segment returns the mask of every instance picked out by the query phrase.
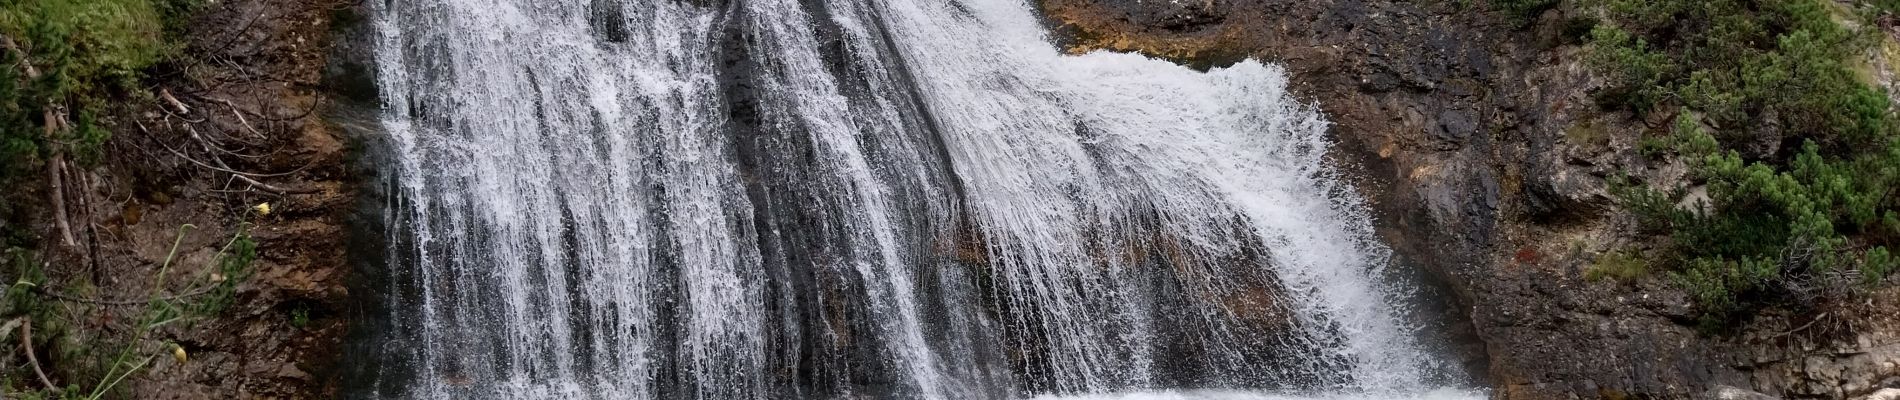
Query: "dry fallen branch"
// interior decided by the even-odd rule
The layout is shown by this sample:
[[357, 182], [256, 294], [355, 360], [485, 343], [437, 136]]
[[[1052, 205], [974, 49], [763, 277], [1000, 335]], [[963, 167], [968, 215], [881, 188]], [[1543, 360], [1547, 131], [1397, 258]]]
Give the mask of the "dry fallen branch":
[[[54, 210], [55, 225], [66, 247], [76, 247], [77, 243], [73, 234], [65, 205], [63, 176], [65, 160], [64, 151], [58, 146], [52, 146], [46, 168], [46, 173], [49, 185], [49, 202]], [[57, 133], [63, 131], [67, 124], [65, 111], [57, 104], [45, 108], [42, 118], [45, 140], [54, 141]], [[21, 65], [28, 79], [38, 79], [41, 74], [33, 65], [27, 53], [10, 36], [0, 35], [0, 49], [14, 53], [22, 60]]]
[[[235, 178], [263, 190], [280, 194], [298, 194], [313, 193], [318, 190], [307, 189], [295, 190], [282, 188], [259, 181], [253, 178], [262, 178], [284, 176], [294, 174], [307, 169], [310, 164], [291, 171], [280, 173], [263, 174], [243, 172], [224, 166], [222, 161], [214, 157], [213, 159], [221, 165], [214, 165], [199, 161], [159, 141], [160, 146], [176, 156], [200, 167], [230, 174]], [[200, 141], [202, 146], [210, 146], [201, 139], [194, 134], [194, 138]], [[208, 147], [206, 151], [211, 151]]]
[[46, 389], [53, 390], [59, 390], [59, 387], [52, 382], [46, 374], [41, 366], [33, 349], [31, 338], [31, 319], [24, 317], [16, 319], [21, 322], [22, 342], [22, 347], [35, 373]]
[[1788, 336], [1805, 330], [1813, 326], [1817, 323], [1829, 317], [1828, 313], [1823, 312], [1806, 324], [1788, 331], [1783, 332], [1771, 337], [1774, 338], [1778, 338]]
[[265, 117], [268, 121], [277, 122], [294, 121], [301, 120], [315, 113], [315, 111], [321, 107], [323, 103], [321, 100], [310, 101], [310, 106], [298, 114], [281, 117]]
[[166, 118], [167, 126], [169, 126], [169, 120], [172, 118], [176, 118], [189, 124], [195, 124], [202, 123], [208, 120], [208, 118], [203, 118], [195, 119], [186, 118], [170, 111], [166, 111]]
[[[309, 167], [309, 165], [290, 171], [279, 173], [253, 173], [240, 171], [224, 166], [214, 165], [199, 161], [170, 146], [160, 142], [161, 146], [178, 157], [198, 166], [216, 171], [228, 173], [246, 178], [247, 182], [252, 177], [259, 178], [280, 177], [294, 174], [300, 172]], [[213, 161], [218, 161], [214, 157]], [[220, 160], [218, 164], [223, 164]], [[208, 147], [206, 150], [211, 151]]]
[[220, 99], [220, 101], [232, 109], [234, 115], [242, 125], [252, 133], [252, 134], [261, 139], [266, 138], [262, 133], [255, 128], [251, 126], [243, 115], [243, 111], [230, 101], [225, 99]]
[[240, 175], [233, 175], [234, 178], [241, 180], [249, 184], [267, 191], [280, 194], [304, 194], [317, 192], [317, 190], [309, 189], [300, 189], [294, 190], [281, 188], [260, 182], [251, 178]]
[[180, 101], [167, 89], [161, 88], [159, 91], [160, 98], [165, 100], [176, 109], [179, 114], [190, 114], [190, 108]]

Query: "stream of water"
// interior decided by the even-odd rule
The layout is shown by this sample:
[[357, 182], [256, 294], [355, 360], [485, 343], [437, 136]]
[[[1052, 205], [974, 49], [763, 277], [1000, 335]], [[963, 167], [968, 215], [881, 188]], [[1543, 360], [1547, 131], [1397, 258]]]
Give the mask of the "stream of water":
[[372, 5], [383, 125], [376, 150], [385, 188], [387, 294], [372, 383], [361, 396], [430, 399], [495, 398], [687, 399], [880, 398], [1221, 399], [1472, 398], [1474, 393], [1443, 389], [1446, 367], [1420, 345], [1396, 301], [1406, 291], [1383, 280], [1389, 252], [1374, 238], [1363, 205], [1327, 164], [1327, 123], [1316, 109], [1289, 96], [1280, 67], [1250, 61], [1204, 73], [1132, 54], [1058, 52], [1028, 3], [1018, 0], [378, 0]]

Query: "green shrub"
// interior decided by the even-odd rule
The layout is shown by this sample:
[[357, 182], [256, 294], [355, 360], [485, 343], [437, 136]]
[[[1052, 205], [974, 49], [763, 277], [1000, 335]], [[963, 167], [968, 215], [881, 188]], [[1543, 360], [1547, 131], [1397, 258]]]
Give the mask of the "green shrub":
[[1701, 213], [1676, 206], [1683, 188], [1657, 188], [1621, 183], [1612, 186], [1613, 192], [1649, 231], [1667, 234], [1672, 242], [1664, 261], [1678, 283], [1691, 292], [1709, 321], [1728, 321], [1793, 294], [1787, 281], [1808, 281], [1857, 267], [1869, 282], [1878, 282], [1895, 267], [1888, 249], [1900, 235], [1896, 187], [1900, 182], [1900, 137], [1886, 94], [1859, 80], [1849, 61], [1873, 42], [1873, 36], [1842, 28], [1819, 0], [1602, 0], [1599, 4], [1610, 16], [1592, 32], [1592, 64], [1612, 80], [1614, 86], [1600, 94], [1599, 103], [1643, 113], [1677, 112], [1675, 130], [1659, 142], [1690, 165], [1692, 179], [1706, 185], [1708, 200]]
[[1511, 18], [1514, 23], [1521, 27], [1532, 23], [1544, 12], [1558, 5], [1561, 0], [1493, 0], [1492, 5], [1494, 9], [1501, 11]]
[[1673, 75], [1678, 68], [1671, 57], [1667, 54], [1653, 50], [1647, 41], [1613, 25], [1598, 25], [1592, 30], [1591, 39], [1597, 50], [1592, 54], [1592, 61], [1601, 65], [1615, 66], [1606, 70], [1619, 83], [1611, 92], [1603, 95], [1607, 103], [1624, 105], [1637, 110], [1645, 110], [1667, 97], [1667, 88], [1664, 84], [1667, 78]]
[[[83, 160], [92, 158], [109, 133], [98, 121], [112, 101], [140, 91], [140, 83], [145, 71], [177, 50], [167, 39], [167, 32], [178, 33], [187, 15], [199, 6], [199, 0], [0, 0], [0, 33], [17, 47], [0, 54], [0, 100], [0, 179], [4, 179], [57, 151], [71, 151]], [[65, 125], [48, 132], [45, 110], [62, 111]], [[26, 70], [30, 66], [39, 76], [31, 78]]]
[[202, 300], [190, 307], [197, 315], [206, 316], [216, 315], [231, 304], [235, 299], [237, 284], [246, 280], [254, 270], [250, 267], [257, 258], [256, 244], [249, 234], [248, 229], [241, 229], [227, 245], [217, 262], [218, 271], [214, 277], [207, 279], [206, 284], [211, 287]]

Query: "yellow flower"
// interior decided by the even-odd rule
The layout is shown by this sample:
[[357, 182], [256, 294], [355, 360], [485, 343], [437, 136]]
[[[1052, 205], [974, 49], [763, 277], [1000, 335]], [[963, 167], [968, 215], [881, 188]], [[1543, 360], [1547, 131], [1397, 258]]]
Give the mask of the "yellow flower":
[[182, 364], [188, 361], [188, 355], [185, 349], [181, 346], [174, 344], [173, 348], [172, 353], [177, 362]]
[[253, 207], [253, 210], [257, 212], [257, 214], [261, 216], [270, 214], [272, 209], [270, 203], [261, 203]]

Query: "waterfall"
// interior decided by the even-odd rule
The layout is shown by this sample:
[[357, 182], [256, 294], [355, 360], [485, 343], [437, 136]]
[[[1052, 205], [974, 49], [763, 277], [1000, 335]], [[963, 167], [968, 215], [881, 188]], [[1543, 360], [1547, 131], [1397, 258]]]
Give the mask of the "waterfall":
[[1327, 164], [1326, 122], [1316, 109], [1291, 97], [1280, 67], [1250, 61], [1204, 73], [1129, 53], [1062, 54], [1024, 0], [377, 0], [372, 4], [382, 129], [371, 141], [382, 186], [384, 305], [364, 397], [670, 399], [905, 398], [951, 399], [1074, 396], [1114, 398], [1463, 397], [1467, 392], [1435, 392], [1442, 366], [1418, 344], [1383, 278], [1388, 252], [1373, 237], [1365, 208]]

